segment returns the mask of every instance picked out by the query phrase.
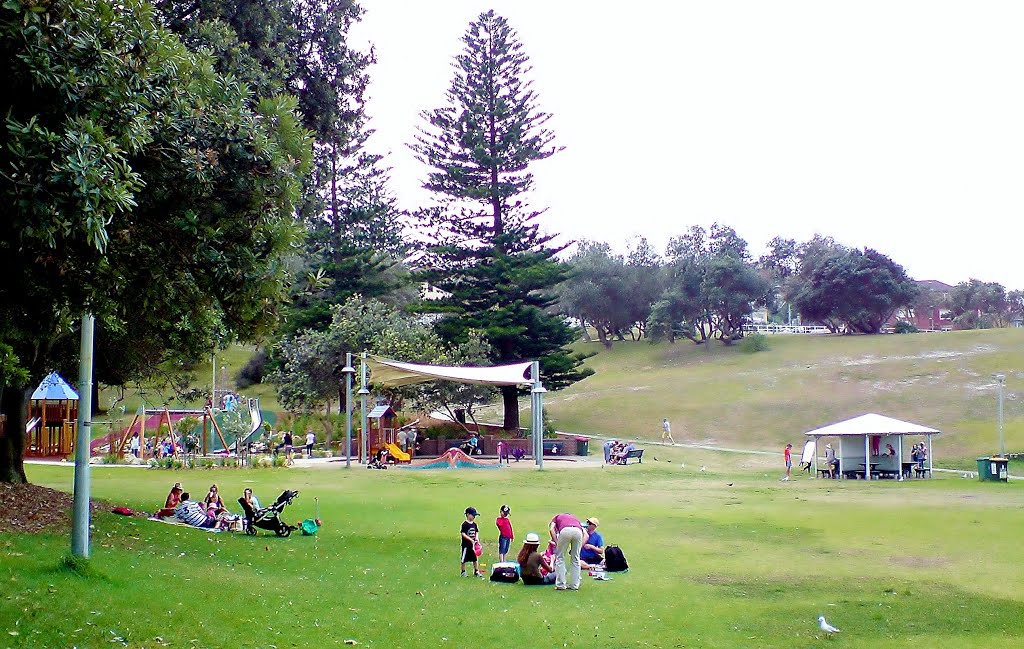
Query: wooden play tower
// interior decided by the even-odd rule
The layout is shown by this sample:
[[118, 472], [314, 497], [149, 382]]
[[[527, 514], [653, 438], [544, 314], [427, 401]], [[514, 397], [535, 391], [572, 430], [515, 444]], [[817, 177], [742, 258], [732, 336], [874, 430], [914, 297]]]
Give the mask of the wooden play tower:
[[52, 372], [39, 385], [33, 393], [28, 405], [26, 432], [26, 444], [25, 455], [37, 457], [70, 457], [74, 452], [78, 411], [78, 394], [58, 373]]

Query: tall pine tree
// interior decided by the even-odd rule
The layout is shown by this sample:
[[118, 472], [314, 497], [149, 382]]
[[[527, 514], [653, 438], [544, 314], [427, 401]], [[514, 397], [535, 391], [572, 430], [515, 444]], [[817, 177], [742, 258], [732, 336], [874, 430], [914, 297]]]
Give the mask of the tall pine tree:
[[[426, 122], [412, 147], [420, 161], [432, 168], [424, 187], [438, 194], [438, 206], [424, 211], [424, 229], [428, 242], [420, 266], [420, 278], [446, 293], [443, 298], [423, 305], [425, 310], [443, 314], [436, 326], [443, 339], [462, 343], [472, 329], [481, 331], [493, 348], [493, 359], [497, 364], [539, 358], [545, 383], [552, 388], [564, 387], [592, 373], [582, 366], [582, 356], [572, 354], [567, 347], [576, 336], [562, 317], [547, 310], [556, 302], [552, 290], [565, 276], [565, 269], [554, 257], [562, 248], [550, 246], [554, 235], [541, 233], [536, 218], [543, 212], [532, 210], [518, 198], [531, 190], [534, 181], [528, 166], [557, 152], [552, 131], [543, 127], [551, 115], [537, 109], [537, 98], [525, 76], [529, 70], [528, 59], [518, 38], [505, 19], [489, 11], [471, 23], [463, 39], [464, 51], [456, 57], [456, 72], [443, 107], [421, 113]], [[502, 388], [505, 430], [519, 428], [518, 389], [511, 386]]]

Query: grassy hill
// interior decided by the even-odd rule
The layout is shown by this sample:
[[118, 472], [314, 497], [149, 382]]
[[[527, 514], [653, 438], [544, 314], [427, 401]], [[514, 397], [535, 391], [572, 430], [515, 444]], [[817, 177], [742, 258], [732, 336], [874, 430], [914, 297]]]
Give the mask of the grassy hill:
[[866, 336], [771, 336], [769, 351], [747, 354], [736, 348], [675, 343], [623, 342], [606, 351], [596, 344], [585, 348], [600, 351], [586, 362], [597, 374], [560, 392], [546, 395], [545, 405], [558, 430], [658, 440], [662, 416], [671, 419], [675, 440], [748, 448], [776, 449], [789, 440], [798, 446], [807, 430], [871, 411], [933, 427], [945, 433], [935, 439], [935, 460], [966, 459], [998, 451], [997, 416], [997, 388], [993, 373], [1007, 375], [1004, 408], [1004, 427], [1007, 451], [1024, 451], [1024, 406], [1020, 399], [1024, 365], [1024, 328], [908, 335]]

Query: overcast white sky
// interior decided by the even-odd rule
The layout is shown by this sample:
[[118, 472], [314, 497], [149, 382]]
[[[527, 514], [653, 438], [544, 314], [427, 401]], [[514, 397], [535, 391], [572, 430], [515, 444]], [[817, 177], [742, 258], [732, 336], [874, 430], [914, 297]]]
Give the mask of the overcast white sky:
[[905, 266], [912, 277], [955, 283], [974, 277], [1024, 290], [1021, 248], [1024, 228], [1024, 2], [866, 1], [635, 2], [630, 4], [547, 0], [360, 0], [367, 13], [351, 33], [355, 45], [373, 43], [379, 61], [370, 71], [371, 150], [389, 155], [393, 191], [404, 209], [428, 203], [429, 196], [420, 186], [428, 172], [404, 145], [413, 139], [421, 110], [440, 107], [452, 76], [451, 63], [468, 23], [490, 7], [509, 20], [530, 56], [540, 108], [554, 115], [549, 124], [565, 151], [533, 166], [537, 189], [527, 200], [534, 207], [548, 207], [542, 226], [571, 239], [605, 240], [623, 252], [628, 238], [643, 234], [661, 251], [668, 239], [695, 224], [707, 226], [716, 221], [733, 227], [758, 256], [776, 234], [803, 241], [820, 232], [850, 246], [875, 248]]

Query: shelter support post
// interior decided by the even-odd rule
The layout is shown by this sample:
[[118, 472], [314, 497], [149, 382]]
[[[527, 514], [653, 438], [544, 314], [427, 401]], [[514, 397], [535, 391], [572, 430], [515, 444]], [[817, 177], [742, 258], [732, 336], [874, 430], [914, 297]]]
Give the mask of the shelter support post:
[[818, 470], [818, 444], [819, 438], [815, 436], [814, 441], [814, 453], [813, 458], [814, 474], [816, 477], [819, 475]]
[[928, 466], [927, 464], [928, 474], [927, 474], [930, 478], [932, 475], [932, 460], [933, 456], [932, 449], [932, 435], [926, 435], [927, 444], [928, 448], [927, 456]]
[[898, 481], [902, 481], [904, 477], [903, 474], [903, 444], [904, 436], [900, 435], [896, 438], [898, 439], [897, 450], [897, 466], [899, 472], [897, 478]]
[[870, 459], [871, 461], [870, 449], [870, 435], [865, 435], [864, 438], [865, 462], [865, 479], [869, 481], [871, 480], [871, 466]]

